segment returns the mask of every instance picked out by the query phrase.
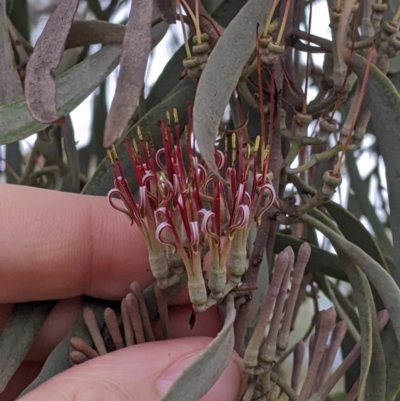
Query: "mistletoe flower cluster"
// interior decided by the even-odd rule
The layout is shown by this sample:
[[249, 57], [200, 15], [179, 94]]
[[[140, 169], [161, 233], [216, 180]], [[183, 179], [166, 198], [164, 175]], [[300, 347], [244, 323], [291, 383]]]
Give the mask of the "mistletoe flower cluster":
[[[215, 149], [215, 160], [221, 175], [230, 185], [226, 185], [214, 176], [196, 154], [190, 119], [185, 129], [185, 143], [180, 139], [180, 129], [177, 113], [174, 108], [174, 129], [170, 123], [170, 117], [167, 112], [167, 123], [160, 121], [163, 147], [157, 151], [149, 134], [146, 140], [138, 129], [138, 141], [126, 142], [134, 175], [139, 187], [137, 201], [133, 196], [114, 147], [108, 153], [112, 165], [115, 188], [108, 193], [108, 200], [111, 206], [129, 217], [131, 224], [136, 224], [140, 230], [148, 248], [150, 268], [160, 287], [166, 288], [180, 281], [183, 270], [187, 273], [190, 299], [196, 311], [204, 311], [211, 305], [222, 300], [227, 293], [240, 283], [247, 266], [247, 241], [252, 223], [260, 224], [262, 214], [276, 201], [275, 191], [266, 172], [265, 163], [260, 172], [256, 172], [259, 139], [253, 147], [244, 144], [241, 136], [232, 135], [230, 151], [225, 140], [225, 152]], [[203, 268], [203, 256], [210, 251], [211, 263], [206, 287]], [[116, 197], [123, 201], [116, 203]], [[227, 283], [227, 269], [230, 277]]]

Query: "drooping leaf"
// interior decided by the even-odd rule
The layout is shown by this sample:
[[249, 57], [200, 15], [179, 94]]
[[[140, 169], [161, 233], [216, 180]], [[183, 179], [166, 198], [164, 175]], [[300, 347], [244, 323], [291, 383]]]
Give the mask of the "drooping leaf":
[[193, 123], [200, 152], [203, 158], [217, 176], [219, 175], [214, 158], [214, 145], [218, 130], [224, 111], [235, 88], [244, 67], [255, 47], [257, 24], [263, 25], [271, 9], [272, 1], [258, 0], [249, 0], [238, 15], [230, 23], [217, 43], [209, 58], [200, 78], [195, 100], [193, 112]]
[[68, 115], [65, 123], [62, 128], [61, 132], [65, 151], [67, 157], [69, 174], [67, 178], [69, 179], [70, 183], [67, 189], [63, 188], [64, 189], [72, 192], [79, 193], [80, 191], [80, 178], [79, 180], [80, 171], [79, 156], [76, 145], [74, 131], [71, 119]]
[[[14, 61], [14, 54], [8, 29], [6, 13], [6, 0], [1, 0], [0, 3], [0, 64], [0, 106], [13, 102], [23, 96], [23, 92], [21, 80]], [[7, 165], [6, 176], [8, 183], [16, 183], [19, 179], [14, 175], [20, 175], [22, 162], [22, 157], [18, 143], [13, 143], [6, 146], [6, 161]]]
[[[400, 124], [400, 95], [390, 80], [377, 68], [371, 64], [365, 93], [371, 113], [371, 117], [386, 167], [386, 176], [388, 189], [390, 210], [391, 211], [390, 220], [393, 236], [394, 262], [395, 270], [393, 274], [396, 282], [400, 286], [400, 205], [398, 201], [400, 198], [400, 182], [397, 171], [400, 171], [400, 159], [397, 151], [400, 147], [400, 138], [398, 128]], [[366, 61], [363, 57], [353, 54], [349, 59], [351, 66], [361, 80], [364, 75], [366, 67]]]
[[[348, 281], [348, 278], [341, 265], [340, 259], [334, 254], [324, 250], [311, 244], [309, 244], [311, 248], [311, 256], [306, 268], [312, 272], [319, 273], [344, 281]], [[303, 241], [300, 240], [288, 235], [278, 234], [275, 240], [274, 253], [278, 253], [288, 246], [292, 247], [296, 254]]]
[[[56, 78], [57, 90], [57, 111], [59, 115], [67, 115], [73, 110], [88, 96], [93, 92], [96, 88], [113, 70], [117, 66], [121, 51], [120, 46], [106, 46], [98, 52], [90, 56], [80, 63], [63, 74]], [[34, 120], [28, 111], [26, 105], [25, 100], [21, 99], [13, 103], [8, 104], [0, 108], [0, 144], [10, 143], [27, 137], [43, 129], [49, 125], [41, 124]]]
[[151, 22], [153, 6], [153, 2], [146, 0], [136, 0], [132, 5], [127, 25], [123, 43], [123, 50], [120, 65], [120, 69], [115, 96], [111, 105], [110, 111], [107, 117], [103, 141], [104, 147], [109, 147], [117, 139], [121, 137], [134, 113], [139, 103], [140, 96], [143, 88], [144, 79], [151, 42]]
[[329, 201], [324, 205], [337, 224], [340, 230], [349, 241], [358, 246], [387, 270], [386, 262], [378, 245], [370, 233], [358, 219], [340, 205], [333, 201]]
[[33, 52], [29, 59], [26, 69], [25, 88], [25, 95], [28, 109], [33, 117], [38, 121], [45, 124], [54, 122], [63, 116], [57, 113], [56, 102], [56, 84], [52, 74], [53, 71], [59, 64], [64, 51], [64, 45], [80, 0], [71, 0], [64, 2], [60, 2], [49, 18], [36, 44]]
[[334, 247], [342, 252], [354, 263], [360, 267], [377, 291], [389, 313], [391, 321], [393, 325], [398, 343], [400, 344], [400, 290], [393, 279], [387, 271], [360, 248], [347, 240], [319, 221], [307, 215], [302, 215], [301, 219], [315, 228], [327, 237], [331, 242]]
[[65, 45], [65, 49], [69, 49], [82, 46], [87, 46], [95, 44], [112, 45], [122, 44], [126, 29], [124, 25], [110, 23], [105, 21], [91, 20], [84, 20], [80, 21], [74, 21], [71, 26]]
[[338, 251], [340, 259], [347, 273], [351, 285], [353, 289], [353, 297], [359, 313], [359, 322], [361, 333], [361, 356], [360, 381], [358, 397], [367, 401], [385, 400], [385, 383], [386, 379], [385, 364], [382, 346], [376, 320], [376, 311], [371, 289], [368, 281], [365, 275], [358, 266], [351, 262], [349, 258], [342, 252]]
[[8, 382], [14, 374], [24, 359], [41, 327], [57, 301], [44, 301], [42, 302], [31, 302], [15, 304], [13, 308], [12, 313], [5, 327], [0, 336], [0, 393], [4, 390]]
[[233, 326], [236, 315], [236, 311], [233, 302], [233, 296], [229, 295], [227, 299], [226, 318], [222, 329], [217, 336], [206, 348], [182, 373], [170, 388], [160, 401], [174, 401], [178, 400], [193, 401], [197, 401], [211, 388], [221, 375], [225, 369], [232, 355], [234, 343], [234, 333]]
[[[168, 97], [156, 107], [151, 110], [136, 124], [131, 128], [127, 134], [130, 138], [134, 138], [137, 134], [136, 130], [139, 126], [143, 132], [158, 132], [158, 121], [165, 118], [166, 111], [171, 111], [172, 106], [176, 108], [180, 117], [180, 122], [182, 126], [186, 123], [186, 116], [187, 102], [192, 102], [194, 95], [194, 85], [191, 81], [181, 82], [172, 95]], [[93, 195], [106, 195], [113, 186], [113, 177], [110, 168], [109, 160], [104, 159], [99, 165], [96, 171], [84, 188], [82, 193]], [[117, 151], [123, 170], [129, 172], [131, 169], [131, 163], [123, 140], [117, 146]], [[127, 179], [131, 189], [134, 193], [137, 187], [137, 183], [133, 178], [133, 174], [127, 174]], [[161, 135], [152, 135], [156, 149], [161, 147]]]
[[382, 334], [382, 339], [384, 351], [385, 360], [386, 364], [386, 391], [387, 395], [386, 400], [394, 400], [399, 401], [400, 385], [400, 346], [396, 340], [396, 337], [393, 326], [390, 322], [385, 328]]
[[20, 98], [23, 94], [22, 86], [20, 78], [15, 65], [13, 49], [8, 31], [5, 0], [0, 0], [0, 55], [1, 53], [0, 62], [0, 106], [14, 101]]
[[[376, 213], [376, 210], [368, 196], [368, 185], [362, 181], [356, 162], [356, 159], [353, 152], [347, 152], [346, 157], [346, 164], [349, 174], [350, 182], [354, 192], [354, 196], [361, 211], [365, 216], [367, 218], [373, 229], [377, 238], [379, 244], [386, 253], [393, 253], [393, 247], [388, 238], [383, 224], [379, 219]], [[370, 255], [376, 260], [379, 262], [371, 253]]]
[[[24, 389], [20, 396], [24, 395], [37, 387], [54, 376], [70, 368], [69, 356], [70, 350], [70, 341], [71, 337], [80, 337], [89, 344], [92, 345], [92, 340], [84, 322], [82, 313], [81, 311], [74, 325], [64, 338], [54, 349], [46, 360], [39, 374], [33, 382], [28, 387]], [[108, 304], [104, 301], [96, 300], [85, 296], [82, 308], [82, 312], [85, 307], [90, 307], [94, 312], [97, 320], [102, 325], [104, 321], [103, 317], [104, 311]]]
[[[123, 43], [126, 30], [126, 26], [109, 22], [96, 20], [84, 20], [73, 22], [65, 44], [65, 50], [83, 46], [89, 46], [94, 44], [111, 45], [119, 45]], [[160, 23], [152, 27], [151, 46], [152, 50], [164, 36], [168, 28], [168, 25], [164, 23]]]

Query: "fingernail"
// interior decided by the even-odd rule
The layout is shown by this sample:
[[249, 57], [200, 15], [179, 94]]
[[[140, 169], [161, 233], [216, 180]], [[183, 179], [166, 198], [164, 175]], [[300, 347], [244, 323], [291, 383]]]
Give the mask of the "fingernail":
[[184, 369], [190, 364], [197, 355], [197, 354], [186, 356], [186, 357], [177, 361], [168, 367], [160, 376], [157, 381], [157, 388], [160, 394], [160, 395], [164, 395], [181, 374]]
[[[231, 360], [223, 373], [212, 387], [199, 401], [202, 401], [224, 400], [222, 401], [236, 400], [240, 390], [241, 378], [241, 370], [239, 366], [235, 361]], [[156, 384], [160, 396], [164, 395], [178, 378], [182, 372], [199, 354], [196, 353], [179, 360], [168, 367], [159, 377]]]

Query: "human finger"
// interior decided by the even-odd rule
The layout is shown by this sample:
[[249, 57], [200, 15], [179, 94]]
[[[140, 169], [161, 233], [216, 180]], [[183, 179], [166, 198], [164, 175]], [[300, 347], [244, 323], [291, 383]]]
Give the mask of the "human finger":
[[[195, 337], [141, 344], [111, 353], [94, 359], [72, 368], [54, 377], [23, 397], [20, 401], [36, 401], [48, 398], [54, 401], [70, 401], [94, 399], [98, 401], [113, 400], [118, 401], [141, 400], [152, 401], [159, 400], [177, 378], [185, 367], [204, 349], [211, 340], [206, 337]], [[217, 400], [224, 401], [237, 400], [241, 386], [241, 367], [238, 356], [233, 355], [224, 372], [213, 387], [201, 400], [206, 401]]]
[[2, 230], [0, 230], [0, 248], [4, 250], [0, 263], [0, 303], [10, 303], [37, 300], [69, 298], [84, 294], [99, 298], [120, 299], [128, 293], [130, 282], [137, 281], [144, 287], [150, 284], [153, 279], [149, 269], [147, 249], [137, 226], [130, 226], [125, 217], [111, 208], [104, 197], [86, 196], [21, 186], [3, 185], [0, 194], [0, 207], [2, 211]]

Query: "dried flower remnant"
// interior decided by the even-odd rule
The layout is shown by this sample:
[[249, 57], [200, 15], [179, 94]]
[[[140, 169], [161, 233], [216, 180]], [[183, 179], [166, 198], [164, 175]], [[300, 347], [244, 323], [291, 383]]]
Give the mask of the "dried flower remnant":
[[83, 318], [93, 343], [93, 347], [80, 337], [72, 337], [70, 341], [71, 350], [69, 358], [71, 365], [79, 364], [109, 352], [140, 343], [155, 341], [155, 338], [149, 317], [149, 314], [140, 285], [134, 281], [130, 287], [130, 291], [121, 303], [121, 312], [119, 317], [113, 309], [107, 307], [104, 311], [104, 322], [107, 329], [105, 334], [101, 328], [92, 309], [86, 307], [83, 311]]
[[[135, 139], [131, 144], [127, 142], [135, 177], [139, 185], [139, 201], [135, 201], [129, 188], [114, 147], [108, 153], [113, 166], [115, 188], [109, 192], [108, 197], [111, 206], [127, 215], [140, 229], [148, 246], [151, 269], [161, 288], [165, 288], [179, 281], [183, 265], [187, 273], [189, 294], [195, 310], [200, 312], [221, 301], [241, 280], [247, 266], [247, 241], [251, 225], [255, 222], [259, 224], [262, 215], [277, 199], [266, 168], [265, 157], [262, 158], [260, 172], [254, 170], [258, 165], [259, 138], [253, 148], [244, 144], [241, 135], [232, 134], [231, 153], [228, 158], [228, 142], [224, 152], [215, 149], [215, 161], [220, 173], [230, 185], [226, 187], [216, 179], [196, 153], [190, 118], [186, 127], [185, 141], [181, 141], [178, 116], [175, 109], [173, 113], [174, 129], [168, 112], [166, 121], [160, 122], [163, 147], [156, 152], [150, 134], [146, 142], [138, 129], [139, 146]], [[209, 296], [204, 277], [203, 256], [210, 249], [211, 263], [208, 281]], [[118, 196], [123, 202], [125, 209], [113, 200]], [[226, 283], [227, 263], [231, 280]]]

